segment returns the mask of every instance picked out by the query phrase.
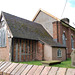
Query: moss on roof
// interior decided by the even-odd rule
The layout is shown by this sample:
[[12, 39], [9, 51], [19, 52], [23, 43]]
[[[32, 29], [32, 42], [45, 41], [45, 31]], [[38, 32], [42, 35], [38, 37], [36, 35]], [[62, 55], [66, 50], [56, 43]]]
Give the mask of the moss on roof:
[[3, 12], [1, 13], [4, 15], [5, 19], [6, 20], [9, 27], [13, 35], [13, 37], [21, 38], [30, 39], [37, 40], [41, 40], [48, 44], [52, 46], [61, 47], [66, 47], [58, 43], [57, 44], [45, 29], [44, 29], [42, 25], [31, 21], [25, 20], [27, 19], [20, 18], [16, 16]]

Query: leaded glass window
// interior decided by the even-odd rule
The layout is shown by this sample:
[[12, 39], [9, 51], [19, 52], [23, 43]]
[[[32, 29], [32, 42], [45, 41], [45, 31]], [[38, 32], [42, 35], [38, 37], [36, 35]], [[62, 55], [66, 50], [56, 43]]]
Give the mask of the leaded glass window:
[[57, 54], [58, 57], [62, 57], [62, 54], [60, 49], [58, 49]]
[[64, 33], [63, 32], [62, 39], [63, 45], [66, 45], [66, 37]]
[[71, 36], [71, 44], [72, 50], [74, 47], [74, 43], [73, 36]]
[[0, 47], [5, 47], [6, 45], [6, 32], [4, 28], [3, 28], [1, 29], [0, 30]]

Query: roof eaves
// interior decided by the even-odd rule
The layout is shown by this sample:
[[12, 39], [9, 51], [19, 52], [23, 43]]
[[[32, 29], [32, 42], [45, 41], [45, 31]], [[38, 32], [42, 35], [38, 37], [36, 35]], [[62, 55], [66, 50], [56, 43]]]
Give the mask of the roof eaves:
[[47, 12], [44, 10], [40, 9], [41, 11], [50, 16], [58, 21], [59, 21], [61, 20], [51, 14]]
[[62, 48], [66, 48], [66, 46], [51, 46], [53, 47]]
[[32, 20], [33, 21], [34, 21], [40, 12], [42, 10], [39, 9], [36, 14]]
[[68, 24], [61, 20], [61, 22], [62, 22], [64, 26], [69, 27], [71, 28], [69, 29], [73, 29], [71, 30], [75, 31], [75, 28]]
[[13, 38], [25, 39], [31, 40], [40, 41], [36, 39], [25, 38], [13, 36]]
[[13, 38], [13, 34], [10, 29], [5, 17], [3, 13], [3, 11], [1, 11], [1, 18], [3, 16], [7, 26], [12, 35], [12, 39]]
[[42, 9], [39, 9], [39, 10], [35, 16], [32, 21], [34, 21], [40, 12], [41, 11], [50, 16], [58, 21], [59, 21], [61, 20], [51, 14]]

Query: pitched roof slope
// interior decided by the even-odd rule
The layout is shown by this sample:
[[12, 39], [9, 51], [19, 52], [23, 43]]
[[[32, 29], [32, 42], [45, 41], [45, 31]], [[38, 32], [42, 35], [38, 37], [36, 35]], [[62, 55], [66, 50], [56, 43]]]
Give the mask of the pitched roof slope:
[[35, 20], [39, 14], [41, 12], [42, 12], [48, 15], [49, 16], [50, 16], [58, 21], [62, 22], [62, 24], [63, 22], [65, 26], [69, 27], [73, 30], [75, 31], [75, 27], [73, 27], [65, 22], [61, 19], [61, 20], [58, 18], [47, 12], [45, 10], [39, 9], [38, 11], [32, 20], [32, 21], [36, 21]]
[[27, 19], [20, 18], [16, 16], [3, 12], [1, 13], [3, 14], [8, 25], [13, 35], [13, 37], [21, 38], [30, 39], [37, 40], [41, 40], [46, 43], [52, 46], [55, 46], [60, 47], [58, 46], [62, 47], [66, 47], [62, 45], [58, 43], [57, 44], [54, 40], [53, 42], [53, 39], [43, 27], [43, 26], [37, 23], [26, 20]]

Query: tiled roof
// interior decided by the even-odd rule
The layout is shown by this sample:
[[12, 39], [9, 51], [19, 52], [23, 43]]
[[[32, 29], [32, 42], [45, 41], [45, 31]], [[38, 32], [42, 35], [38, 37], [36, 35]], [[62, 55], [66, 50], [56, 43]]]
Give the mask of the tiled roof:
[[52, 46], [59, 47], [66, 47], [60, 44], [55, 42], [53, 39], [43, 27], [43, 26], [37, 23], [31, 21], [25, 20], [27, 19], [20, 18], [16, 16], [3, 12], [1, 13], [3, 14], [8, 25], [13, 35], [13, 37], [19, 38], [30, 39], [35, 40], [39, 40], [43, 41], [43, 42], [48, 44]]

